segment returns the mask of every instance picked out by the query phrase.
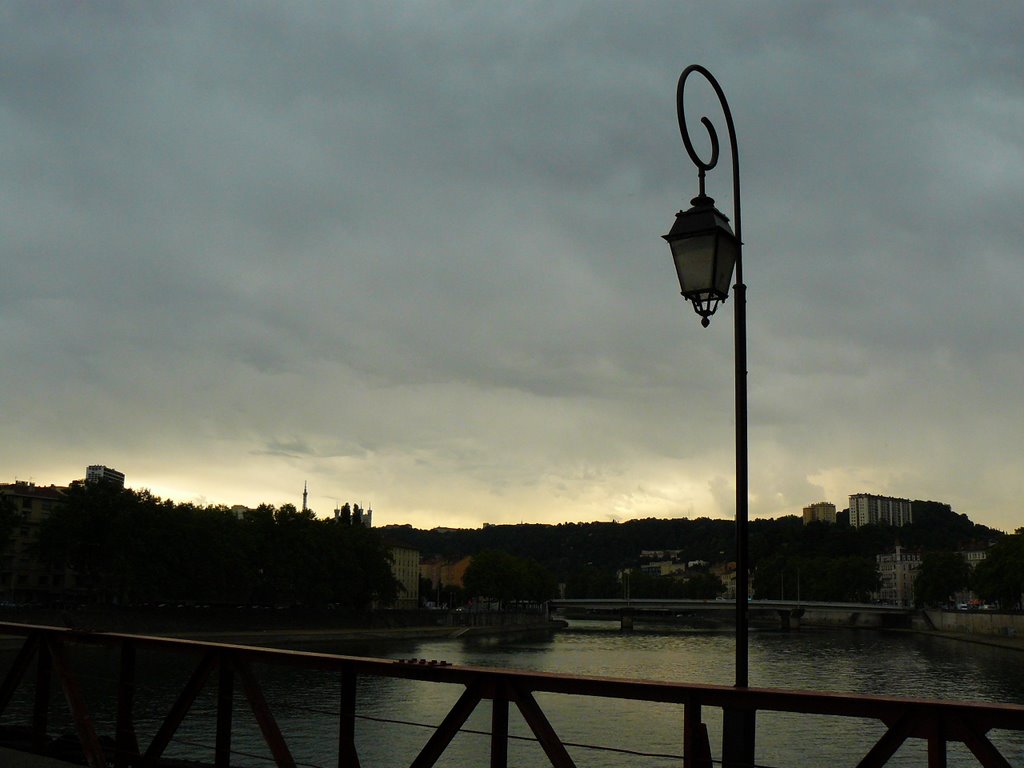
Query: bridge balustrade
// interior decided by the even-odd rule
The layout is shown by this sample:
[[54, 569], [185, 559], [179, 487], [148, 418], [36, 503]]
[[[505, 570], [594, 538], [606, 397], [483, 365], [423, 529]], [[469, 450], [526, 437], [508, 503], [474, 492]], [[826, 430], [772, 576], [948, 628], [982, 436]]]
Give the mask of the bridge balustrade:
[[[357, 709], [356, 684], [360, 678], [395, 678], [458, 686], [462, 693], [413, 760], [410, 768], [427, 768], [436, 764], [475, 710], [485, 702], [490, 705], [489, 758], [490, 768], [503, 768], [508, 762], [510, 706], [514, 704], [553, 768], [576, 768], [570, 747], [579, 754], [586, 745], [564, 743], [542, 708], [536, 694], [649, 702], [679, 706], [681, 754], [668, 756], [686, 768], [710, 768], [714, 763], [703, 715], [714, 710], [755, 713], [787, 713], [880, 721], [882, 734], [863, 756], [851, 755], [849, 765], [865, 768], [883, 767], [908, 739], [926, 740], [928, 768], [945, 768], [949, 742], [962, 742], [983, 768], [1008, 768], [1011, 764], [987, 736], [993, 728], [1024, 732], [1024, 706], [911, 699], [906, 698], [619, 679], [483, 668], [417, 660], [391, 660], [114, 633], [85, 632], [62, 628], [0, 623], [0, 634], [24, 638], [0, 685], [0, 716], [6, 716], [16, 691], [28, 685], [33, 698], [24, 731], [29, 734], [29, 750], [42, 754], [52, 751], [50, 690], [57, 687], [63, 690], [75, 731], [80, 761], [92, 768], [165, 766], [164, 754], [201, 691], [210, 683], [216, 690], [216, 734], [210, 761], [219, 768], [233, 765], [232, 732], [236, 683], [240, 686], [275, 765], [298, 766], [254, 669], [266, 666], [301, 668], [338, 676], [336, 764], [341, 768], [362, 768], [356, 736]], [[166, 703], [164, 718], [148, 743], [141, 743], [135, 721], [137, 658], [139, 652], [181, 655], [191, 660], [191, 675], [174, 700]], [[116, 724], [113, 734], [99, 734], [80, 680], [91, 671], [76, 668], [69, 649], [82, 644], [113, 648], [119, 652], [119, 670], [115, 688]], [[815, 755], [802, 755], [797, 765], [815, 765]]]

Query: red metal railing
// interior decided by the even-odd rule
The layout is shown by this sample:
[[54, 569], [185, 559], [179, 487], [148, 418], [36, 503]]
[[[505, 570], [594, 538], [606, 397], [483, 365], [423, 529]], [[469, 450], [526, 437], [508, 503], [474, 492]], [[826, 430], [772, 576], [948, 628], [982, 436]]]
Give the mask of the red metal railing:
[[[904, 698], [615, 679], [355, 657], [113, 633], [92, 633], [53, 627], [0, 623], [0, 634], [25, 638], [0, 684], [0, 717], [6, 712], [16, 689], [32, 685], [31, 751], [47, 752], [51, 680], [55, 677], [68, 703], [84, 762], [92, 768], [161, 765], [162, 756], [201, 691], [216, 673], [216, 734], [212, 765], [226, 767], [230, 764], [234, 691], [237, 680], [276, 765], [297, 765], [253, 670], [255, 664], [296, 667], [340, 673], [337, 763], [340, 768], [360, 768], [356, 738], [356, 680], [361, 677], [387, 677], [463, 686], [463, 693], [412, 761], [411, 768], [433, 767], [476, 708], [485, 700], [491, 701], [490, 767], [503, 768], [508, 761], [509, 705], [515, 704], [554, 768], [575, 768], [575, 763], [534, 696], [539, 692], [681, 705], [683, 768], [707, 768], [714, 763], [701, 715], [705, 708], [757, 713], [778, 712], [876, 720], [885, 724], [885, 732], [863, 757], [851, 756], [850, 766], [869, 768], [885, 765], [907, 739], [925, 739], [929, 768], [945, 768], [948, 742], [963, 742], [983, 768], [1009, 768], [1011, 764], [988, 738], [990, 729], [1024, 730], [1024, 706], [908, 699]], [[184, 654], [195, 661], [191, 674], [148, 744], [140, 744], [133, 719], [137, 651]], [[75, 668], [68, 648], [81, 643], [120, 649], [114, 736], [98, 734], [79, 680], [84, 672]], [[813, 754], [802, 758], [800, 765], [814, 764]]]

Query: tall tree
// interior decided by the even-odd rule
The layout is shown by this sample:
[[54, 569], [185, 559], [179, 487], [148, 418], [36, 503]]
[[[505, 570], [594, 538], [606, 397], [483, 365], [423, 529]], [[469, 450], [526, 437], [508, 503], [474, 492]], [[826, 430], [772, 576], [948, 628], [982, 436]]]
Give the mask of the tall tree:
[[540, 602], [553, 597], [555, 592], [555, 581], [549, 572], [532, 559], [519, 557], [495, 550], [487, 550], [474, 556], [464, 575], [464, 584], [467, 593], [476, 597], [497, 600], [503, 603], [510, 601], [526, 601]]
[[366, 611], [375, 600], [390, 600], [397, 589], [389, 567], [388, 553], [376, 531], [359, 526], [347, 526], [316, 518], [311, 511], [297, 511], [294, 506], [263, 506], [241, 518], [224, 508], [174, 504], [147, 493], [97, 483], [73, 485], [41, 529], [40, 549], [49, 562], [73, 566], [95, 602], [127, 603], [173, 601], [320, 606], [332, 602], [353, 612]]
[[960, 556], [953, 552], [931, 552], [925, 554], [914, 582], [915, 604], [919, 607], [927, 605], [932, 606], [944, 606], [952, 600], [955, 593], [967, 587], [970, 577], [970, 568]]
[[987, 557], [976, 566], [972, 580], [972, 589], [984, 600], [998, 603], [1003, 609], [1012, 609], [1020, 606], [1024, 592], [1024, 528], [1020, 528], [1012, 535], [1004, 537], [989, 550]]

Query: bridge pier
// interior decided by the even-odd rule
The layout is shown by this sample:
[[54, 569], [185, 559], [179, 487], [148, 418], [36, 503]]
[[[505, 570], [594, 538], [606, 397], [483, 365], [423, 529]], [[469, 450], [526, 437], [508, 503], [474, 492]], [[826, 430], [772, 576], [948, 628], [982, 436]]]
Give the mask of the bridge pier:
[[804, 612], [802, 608], [794, 608], [790, 609], [784, 608], [776, 610], [779, 617], [781, 629], [785, 631], [796, 630], [800, 629], [801, 618]]
[[620, 631], [629, 632], [634, 629], [634, 609], [626, 607], [621, 610], [620, 615]]

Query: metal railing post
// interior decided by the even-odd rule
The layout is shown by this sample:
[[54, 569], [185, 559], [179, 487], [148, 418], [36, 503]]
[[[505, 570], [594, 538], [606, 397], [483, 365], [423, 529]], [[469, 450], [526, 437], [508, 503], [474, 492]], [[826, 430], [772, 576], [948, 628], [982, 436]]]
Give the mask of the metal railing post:
[[136, 656], [135, 647], [132, 642], [126, 640], [122, 642], [118, 686], [117, 716], [114, 764], [115, 768], [126, 768], [138, 758], [139, 750], [134, 728], [133, 713], [135, 686], [135, 666]]
[[937, 722], [932, 725], [932, 730], [927, 739], [928, 745], [928, 768], [947, 768], [947, 747], [942, 722]]
[[710, 749], [710, 744], [706, 727], [702, 721], [701, 706], [699, 702], [691, 700], [684, 704], [683, 768], [713, 768], [713, 764]]
[[754, 762], [756, 722], [756, 711], [731, 706], [723, 708], [722, 768], [753, 768]]
[[490, 744], [490, 768], [507, 768], [508, 760], [508, 721], [509, 705], [508, 700], [500, 686], [492, 701], [491, 735]]
[[45, 754], [47, 745], [47, 731], [52, 671], [52, 663], [51, 654], [47, 643], [44, 638], [39, 644], [37, 659], [37, 666], [32, 721], [32, 748], [36, 753]]
[[215, 751], [215, 768], [230, 768], [233, 697], [233, 679], [234, 675], [231, 661], [227, 653], [221, 653], [219, 660], [219, 672], [217, 702], [216, 740]]
[[355, 744], [356, 686], [356, 675], [350, 666], [342, 669], [340, 677], [340, 699], [338, 753], [338, 768], [361, 768]]

